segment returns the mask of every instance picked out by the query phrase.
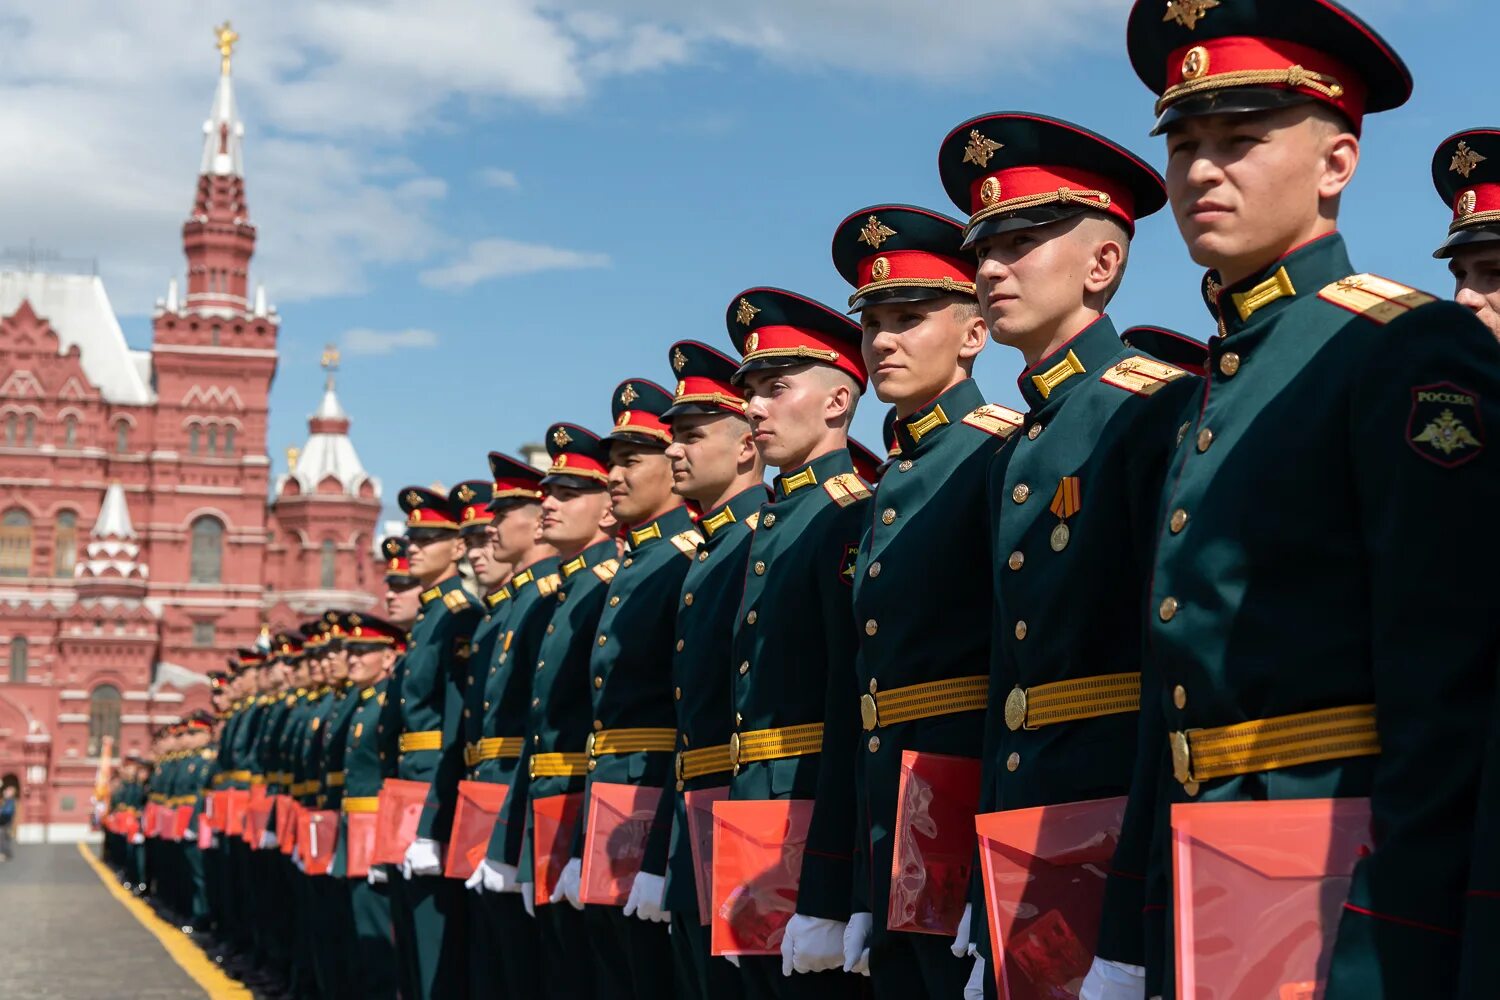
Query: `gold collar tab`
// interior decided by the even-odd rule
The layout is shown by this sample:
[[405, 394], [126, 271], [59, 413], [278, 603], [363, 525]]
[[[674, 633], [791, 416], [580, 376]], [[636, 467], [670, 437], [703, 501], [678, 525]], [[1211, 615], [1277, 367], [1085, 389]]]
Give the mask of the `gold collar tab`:
[[586, 559], [583, 555], [580, 555], [572, 560], [562, 564], [560, 571], [564, 579], [571, 577], [574, 574], [586, 568], [587, 564]]
[[783, 494], [788, 496], [802, 488], [818, 484], [818, 477], [810, 465], [802, 471], [787, 477], [781, 477], [779, 481]]
[[733, 511], [726, 505], [722, 510], [702, 519], [700, 523], [708, 537], [712, 537], [717, 531], [736, 521]]
[[1044, 400], [1059, 386], [1073, 376], [1084, 374], [1087, 370], [1070, 348], [1064, 359], [1045, 372], [1032, 377], [1032, 382]]
[[1295, 297], [1296, 290], [1285, 267], [1281, 267], [1269, 278], [1243, 293], [1234, 293], [1231, 299], [1242, 321], [1248, 321], [1256, 311], [1283, 297]]
[[662, 537], [659, 522], [653, 522], [645, 527], [631, 530], [630, 535], [631, 547], [637, 547], [647, 540], [658, 539]]
[[922, 438], [938, 427], [949, 424], [949, 420], [940, 403], [933, 408], [930, 413], [907, 424], [907, 429], [911, 436], [914, 443], [919, 443]]

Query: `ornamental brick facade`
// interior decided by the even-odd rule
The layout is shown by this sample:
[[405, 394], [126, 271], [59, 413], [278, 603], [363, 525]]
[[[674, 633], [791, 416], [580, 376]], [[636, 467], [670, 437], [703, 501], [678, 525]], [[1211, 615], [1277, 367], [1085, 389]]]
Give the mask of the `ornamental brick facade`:
[[205, 674], [264, 633], [330, 607], [368, 609], [381, 582], [372, 555], [380, 504], [380, 482], [366, 474], [348, 437], [350, 422], [334, 393], [332, 356], [324, 396], [309, 422], [309, 440], [274, 483], [267, 443], [269, 390], [276, 371], [280, 317], [248, 279], [256, 238], [246, 198], [241, 149], [243, 136], [226, 59], [204, 131], [199, 177], [182, 234], [187, 266], [184, 295], [175, 280], [155, 308], [150, 349], [130, 349], [97, 275], [0, 270], [0, 782], [19, 785], [22, 837], [70, 837], [85, 832], [103, 736], [110, 736], [116, 755], [147, 749], [150, 731], [209, 703]]

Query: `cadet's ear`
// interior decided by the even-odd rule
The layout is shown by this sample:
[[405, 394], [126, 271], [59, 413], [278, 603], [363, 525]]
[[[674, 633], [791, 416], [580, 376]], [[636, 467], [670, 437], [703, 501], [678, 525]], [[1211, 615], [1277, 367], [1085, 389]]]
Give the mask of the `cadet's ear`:
[[987, 325], [976, 304], [964, 301], [958, 307], [961, 311], [963, 327], [963, 336], [960, 344], [958, 358], [967, 371], [971, 369], [973, 360], [979, 355], [989, 341]]

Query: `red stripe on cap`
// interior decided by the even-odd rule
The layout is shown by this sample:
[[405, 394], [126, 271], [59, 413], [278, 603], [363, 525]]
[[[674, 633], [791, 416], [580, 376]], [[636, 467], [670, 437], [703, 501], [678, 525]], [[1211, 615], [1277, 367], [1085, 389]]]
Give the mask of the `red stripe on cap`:
[[[1168, 57], [1166, 88], [1163, 98], [1168, 105], [1181, 97], [1171, 94], [1172, 88], [1197, 81], [1211, 81], [1228, 74], [1281, 73], [1297, 68], [1319, 75], [1325, 86], [1336, 84], [1336, 94], [1330, 95], [1315, 87], [1297, 86], [1289, 82], [1237, 82], [1232, 78], [1224, 80], [1225, 89], [1241, 86], [1263, 86], [1292, 90], [1338, 108], [1358, 128], [1365, 112], [1367, 89], [1363, 80], [1350, 66], [1315, 48], [1280, 39], [1245, 36], [1230, 36], [1206, 40], [1174, 50]], [[1204, 93], [1217, 89], [1204, 84]]]
[[586, 455], [569, 452], [564, 452], [557, 455], [548, 471], [548, 475], [569, 475], [587, 478], [594, 478], [607, 483], [607, 470], [603, 464]]
[[491, 523], [494, 519], [494, 514], [484, 506], [466, 505], [462, 511], [461, 527], [466, 528], [478, 525]]
[[867, 374], [862, 357], [857, 349], [851, 352], [845, 342], [817, 331], [787, 325], [768, 325], [757, 328], [746, 337], [744, 361], [778, 357], [795, 359], [800, 356], [809, 363], [818, 362], [833, 366], [855, 377], [862, 386], [867, 382]]
[[669, 443], [672, 441], [670, 427], [655, 414], [648, 411], [626, 409], [621, 411], [615, 425], [615, 430], [637, 433]]
[[729, 381], [722, 382], [705, 376], [688, 376], [678, 381], [674, 395], [674, 404], [685, 402], [704, 403], [717, 406], [729, 412], [742, 415], [746, 412], [747, 406], [738, 390]]
[[[907, 249], [873, 254], [860, 260], [857, 266], [858, 286], [862, 288], [874, 282], [900, 282], [904, 279], [911, 280], [934, 281], [944, 279], [972, 284], [975, 280], [976, 264], [972, 259], [967, 261], [926, 251]], [[886, 263], [877, 267], [880, 260]]]
[[[1130, 189], [1119, 181], [1085, 169], [1068, 166], [1028, 165], [1007, 168], [985, 175], [970, 185], [971, 215], [976, 215], [988, 209], [1014, 200], [1063, 192], [1100, 191], [1109, 197], [1108, 206], [1093, 206], [1119, 218], [1133, 230], [1135, 219], [1135, 203]], [[1087, 200], [1080, 200], [1080, 204], [1088, 204]]]
[[1500, 211], [1500, 183], [1486, 183], [1464, 188], [1456, 195], [1453, 206], [1454, 222], [1457, 227], [1461, 227], [1469, 217], [1481, 214]]
[[445, 509], [423, 507], [413, 509], [408, 513], [407, 526], [437, 527], [457, 527], [458, 524]]

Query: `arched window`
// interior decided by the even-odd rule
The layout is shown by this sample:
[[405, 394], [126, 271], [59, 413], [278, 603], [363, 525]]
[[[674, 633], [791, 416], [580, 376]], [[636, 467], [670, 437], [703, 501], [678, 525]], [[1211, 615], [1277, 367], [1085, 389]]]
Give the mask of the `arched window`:
[[77, 447], [77, 434], [78, 422], [76, 417], [70, 415], [64, 419], [64, 447], [71, 449]]
[[225, 426], [224, 437], [224, 455], [233, 457], [235, 449], [236, 428], [232, 425]]
[[34, 414], [27, 414], [25, 418], [24, 427], [23, 447], [35, 447], [35, 442], [37, 421]]
[[24, 577], [30, 575], [32, 536], [32, 523], [29, 513], [19, 508], [13, 508], [0, 515], [0, 577]]
[[59, 577], [72, 577], [77, 556], [77, 516], [75, 512], [64, 510], [57, 515], [54, 551], [54, 576]]
[[190, 578], [193, 583], [219, 583], [221, 578], [223, 535], [223, 524], [215, 518], [206, 515], [193, 520], [191, 527]]
[[128, 452], [129, 444], [129, 425], [127, 421], [121, 420], [115, 426], [115, 449], [116, 453], [123, 454]]
[[17, 444], [18, 436], [19, 419], [16, 413], [11, 413], [6, 416], [5, 422], [4, 443], [8, 446], [13, 446]]
[[217, 425], [210, 425], [207, 429], [207, 441], [206, 452], [210, 455], [214, 455], [218, 453], [218, 429]]
[[119, 689], [109, 684], [102, 684], [90, 694], [89, 730], [87, 756], [98, 757], [101, 753], [104, 736], [111, 737], [114, 745], [118, 747], [120, 737], [121, 707], [122, 698]]
[[29, 642], [24, 636], [14, 636], [11, 640], [9, 650], [9, 680], [13, 683], [21, 683], [26, 681], [29, 664]]
[[199, 427], [195, 424], [189, 426], [189, 455], [197, 455], [199, 452]]
[[321, 547], [321, 563], [320, 586], [325, 589], [332, 589], [336, 584], [336, 550], [335, 543], [331, 540], [323, 540]]

